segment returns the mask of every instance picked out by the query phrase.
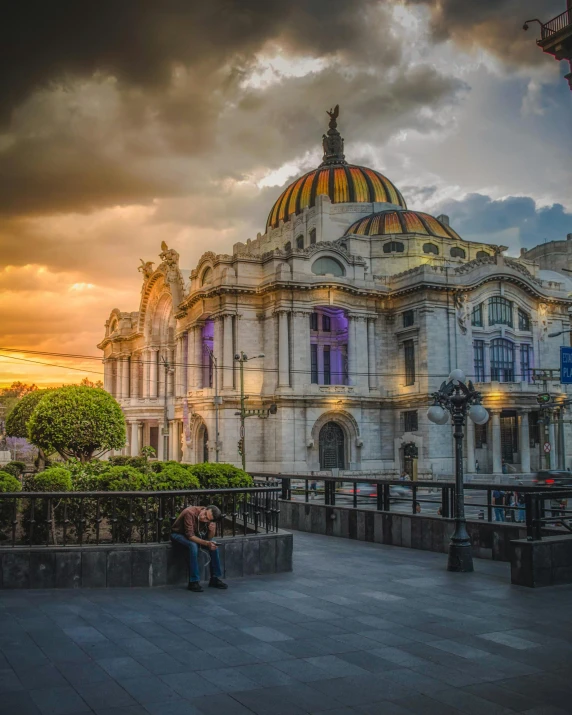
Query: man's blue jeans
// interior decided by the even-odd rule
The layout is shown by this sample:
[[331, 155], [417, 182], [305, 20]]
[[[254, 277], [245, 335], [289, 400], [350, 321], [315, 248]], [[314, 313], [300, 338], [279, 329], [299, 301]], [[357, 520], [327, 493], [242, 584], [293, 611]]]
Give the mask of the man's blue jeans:
[[[200, 573], [198, 557], [199, 545], [194, 542], [187, 539], [184, 535], [177, 533], [171, 533], [171, 540], [185, 546], [189, 551], [189, 582], [200, 582]], [[221, 578], [222, 574], [218, 549], [212, 550], [204, 548], [210, 557], [210, 570], [211, 578]]]
[[497, 521], [504, 522], [505, 520], [504, 508], [500, 507], [495, 507], [494, 509], [495, 517], [495, 521]]

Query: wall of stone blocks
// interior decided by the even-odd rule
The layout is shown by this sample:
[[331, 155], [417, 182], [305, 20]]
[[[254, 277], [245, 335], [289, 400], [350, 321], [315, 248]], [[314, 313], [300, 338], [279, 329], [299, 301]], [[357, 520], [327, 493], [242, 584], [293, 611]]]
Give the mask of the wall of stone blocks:
[[511, 543], [511, 580], [513, 584], [531, 587], [539, 587], [568, 584], [572, 583], [572, 535], [545, 538], [540, 541], [517, 540]]
[[[12, 589], [21, 588], [77, 588], [150, 587], [184, 584], [188, 579], [188, 552], [183, 546], [165, 544], [65, 547], [0, 548], [0, 588]], [[293, 534], [279, 533], [226, 538], [219, 542], [219, 549], [224, 578], [230, 578], [292, 571]]]
[[[450, 538], [454, 530], [454, 521], [450, 519], [392, 512], [381, 512], [370, 510], [298, 502], [280, 501], [280, 528], [321, 534], [444, 553], [448, 552]], [[502, 524], [483, 522], [468, 522], [467, 527], [475, 557], [509, 562], [511, 558], [511, 540], [525, 538], [525, 529], [515, 524]]]

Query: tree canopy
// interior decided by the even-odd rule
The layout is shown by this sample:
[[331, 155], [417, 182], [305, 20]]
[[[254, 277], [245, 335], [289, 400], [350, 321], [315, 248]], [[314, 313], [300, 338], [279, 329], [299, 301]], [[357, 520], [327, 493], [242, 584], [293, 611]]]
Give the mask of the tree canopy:
[[84, 462], [110, 449], [122, 449], [125, 445], [126, 437], [124, 417], [120, 407], [116, 400], [103, 389], [76, 385], [70, 385], [51, 391], [40, 400], [28, 421], [28, 437], [32, 443], [45, 451], [56, 451], [64, 458], [74, 457]]
[[50, 391], [46, 389], [40, 390], [28, 391], [11, 409], [6, 418], [6, 434], [12, 437], [28, 438], [28, 429], [27, 424], [33, 412], [40, 401]]

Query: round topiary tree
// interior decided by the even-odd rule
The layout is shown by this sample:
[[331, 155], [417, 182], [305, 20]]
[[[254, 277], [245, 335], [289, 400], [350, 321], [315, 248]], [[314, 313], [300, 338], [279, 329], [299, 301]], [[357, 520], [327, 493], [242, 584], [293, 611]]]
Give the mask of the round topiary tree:
[[[6, 432], [8, 436], [28, 439], [28, 422], [32, 414], [39, 403], [51, 390], [49, 389], [31, 391], [18, 401], [10, 411], [6, 418]], [[43, 448], [39, 447], [37, 463], [38, 468], [42, 469], [46, 462], [47, 455], [51, 454], [54, 450], [51, 448]]]
[[200, 483], [201, 488], [206, 489], [217, 489], [251, 487], [254, 483], [252, 478], [248, 473], [233, 465], [224, 463], [203, 463], [199, 464], [189, 465], [185, 468], [196, 476]]
[[126, 466], [111, 466], [99, 475], [98, 480], [98, 489], [104, 491], [133, 491], [146, 490], [148, 483], [147, 476], [134, 467]]
[[177, 463], [163, 463], [163, 469], [159, 472], [153, 472], [149, 479], [149, 489], [160, 491], [176, 490], [199, 489], [200, 485], [198, 478], [186, 468]]
[[50, 449], [59, 453], [64, 459], [75, 457], [82, 462], [86, 462], [108, 450], [124, 448], [126, 439], [125, 423], [122, 411], [116, 400], [104, 389], [72, 385], [48, 392], [38, 403], [28, 421], [28, 437], [33, 444], [45, 450]]
[[70, 471], [62, 467], [51, 467], [41, 472], [34, 476], [34, 488], [38, 491], [55, 492], [72, 491], [72, 477]]

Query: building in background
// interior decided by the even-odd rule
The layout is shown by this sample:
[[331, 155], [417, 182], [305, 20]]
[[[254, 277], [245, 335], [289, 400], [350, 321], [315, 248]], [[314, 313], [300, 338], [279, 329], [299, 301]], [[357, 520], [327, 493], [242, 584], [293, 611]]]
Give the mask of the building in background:
[[[159, 265], [141, 262], [143, 282], [139, 309], [135, 312], [111, 311], [100, 347], [104, 354], [105, 388], [118, 398], [127, 419], [130, 454], [138, 454], [142, 445], [154, 445], [160, 458], [197, 462], [216, 459], [241, 464], [238, 450], [240, 389], [236, 353], [265, 356], [245, 363], [244, 379], [249, 408], [265, 410], [275, 402], [277, 415], [246, 420], [247, 467], [253, 470], [305, 472], [336, 469], [396, 475], [406, 468], [412, 476], [429, 477], [453, 473], [452, 430], [432, 424], [425, 418], [430, 395], [454, 368], [461, 368], [476, 383], [493, 418], [480, 428], [469, 421], [466, 438], [467, 470], [473, 473], [477, 458], [481, 473], [501, 474], [503, 459], [514, 471], [528, 473], [539, 466], [545, 438], [539, 424], [537, 396], [543, 387], [533, 382], [533, 368], [558, 368], [560, 340], [548, 338], [548, 332], [570, 328], [572, 280], [550, 263], [540, 265], [533, 250], [516, 259], [503, 256], [504, 247], [462, 240], [444, 215], [436, 217], [410, 209], [400, 191], [379, 171], [346, 163], [335, 109], [330, 115], [322, 165], [292, 182], [271, 207], [264, 234], [234, 246], [231, 254], [205, 253], [191, 272], [179, 266], [179, 253], [163, 244]], [[550, 464], [570, 461], [562, 453], [570, 425], [562, 423], [560, 431], [551, 428]], [[564, 386], [548, 384], [557, 401], [567, 396]], [[217, 367], [219, 400], [215, 400], [215, 363]], [[219, 436], [215, 435], [216, 406], [219, 414]]]
[[537, 41], [538, 46], [546, 53], [551, 55], [558, 61], [568, 61], [570, 72], [565, 75], [565, 78], [568, 82], [570, 89], [572, 89], [572, 0], [567, 0], [567, 8], [557, 16], [545, 23], [538, 19], [528, 20], [524, 25], [524, 29], [527, 30], [530, 22], [536, 22], [540, 25], [541, 33], [541, 37]]

